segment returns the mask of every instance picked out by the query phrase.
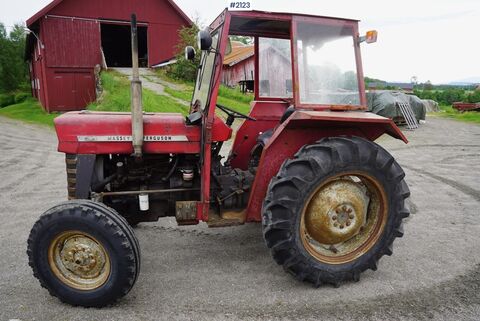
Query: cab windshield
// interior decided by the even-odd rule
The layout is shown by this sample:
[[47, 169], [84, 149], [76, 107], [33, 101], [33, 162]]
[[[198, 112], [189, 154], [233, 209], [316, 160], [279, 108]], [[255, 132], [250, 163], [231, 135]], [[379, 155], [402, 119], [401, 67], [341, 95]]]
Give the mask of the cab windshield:
[[360, 105], [360, 96], [356, 65], [353, 28], [347, 24], [339, 24], [331, 25], [307, 22], [298, 22], [295, 39], [298, 62], [299, 89], [300, 103], [305, 104], [336, 105]]
[[192, 106], [195, 110], [192, 107], [192, 111], [203, 111], [207, 107], [209, 103], [210, 92], [214, 83], [213, 76], [215, 73], [216, 66], [215, 66], [218, 47], [220, 30], [216, 30], [212, 35], [212, 50], [208, 51], [202, 51], [202, 53], [198, 72], [194, 91], [192, 101]]

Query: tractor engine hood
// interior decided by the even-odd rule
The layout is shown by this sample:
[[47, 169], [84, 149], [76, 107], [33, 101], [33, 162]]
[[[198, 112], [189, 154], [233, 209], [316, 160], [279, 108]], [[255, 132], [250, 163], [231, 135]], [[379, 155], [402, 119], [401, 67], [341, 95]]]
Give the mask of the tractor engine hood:
[[[59, 143], [57, 151], [72, 154], [133, 154], [132, 139], [131, 114], [127, 113], [99, 112], [81, 111], [79, 112], [70, 112], [57, 117], [54, 121]], [[144, 142], [143, 151], [147, 153], [186, 153], [195, 154], [200, 152], [201, 126], [186, 125], [184, 115], [177, 113], [144, 113]], [[212, 135], [212, 141], [227, 141], [231, 136], [232, 131], [220, 118], [215, 117]]]

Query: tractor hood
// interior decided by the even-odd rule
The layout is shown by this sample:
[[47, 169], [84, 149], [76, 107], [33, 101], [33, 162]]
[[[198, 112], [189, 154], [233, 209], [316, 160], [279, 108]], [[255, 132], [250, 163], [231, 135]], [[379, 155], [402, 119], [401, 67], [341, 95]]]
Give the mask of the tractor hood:
[[[132, 142], [131, 113], [98, 112], [81, 111], [79, 112], [70, 112], [57, 117], [54, 121], [59, 142], [58, 151], [71, 154], [129, 154], [133, 152]], [[186, 125], [184, 115], [176, 113], [164, 113], [160, 114], [150, 113], [144, 113], [144, 139], [145, 143], [143, 148], [146, 153], [188, 153], [195, 154], [200, 152], [201, 126]], [[231, 136], [232, 131], [220, 118], [215, 117], [212, 135], [212, 141], [227, 141]]]

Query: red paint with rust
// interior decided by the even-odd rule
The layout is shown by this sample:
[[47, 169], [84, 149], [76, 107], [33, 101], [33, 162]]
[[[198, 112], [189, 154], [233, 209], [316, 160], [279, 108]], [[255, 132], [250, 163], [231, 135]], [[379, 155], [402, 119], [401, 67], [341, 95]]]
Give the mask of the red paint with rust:
[[287, 159], [292, 158], [297, 151], [304, 145], [311, 144], [325, 137], [352, 136], [362, 137], [373, 141], [385, 133], [395, 138], [408, 142], [406, 138], [392, 120], [377, 115], [372, 113], [358, 112], [305, 111], [297, 111], [286, 121], [277, 127], [272, 137], [264, 148], [257, 171], [260, 175], [256, 176], [253, 184], [247, 211], [247, 221], [261, 222], [261, 210], [268, 186], [272, 177], [277, 174], [282, 163]]
[[281, 118], [288, 106], [288, 103], [279, 101], [254, 101], [252, 105], [250, 116], [256, 119], [257, 121], [245, 120], [238, 130], [235, 139], [231, 152], [233, 156], [231, 160], [231, 166], [235, 168], [246, 170], [250, 159], [250, 153], [257, 142], [257, 138], [260, 133], [272, 129], [278, 125]]
[[[55, 119], [55, 126], [59, 142], [58, 151], [71, 154], [129, 154], [133, 152], [132, 143], [127, 141], [121, 142], [78, 142], [78, 136], [131, 136], [131, 113], [85, 112], [69, 112]], [[171, 142], [161, 141], [144, 143], [144, 153], [177, 153], [196, 154], [200, 152], [201, 127], [186, 125], [184, 116], [176, 113], [144, 113], [144, 136], [185, 136], [189, 141], [181, 142]], [[232, 130], [219, 118], [215, 116], [212, 137], [216, 141], [225, 141], [231, 137]]]
[[[391, 120], [371, 113], [361, 112], [336, 112], [325, 110], [332, 106], [295, 105], [297, 109], [282, 125], [280, 119], [292, 101], [299, 103], [298, 72], [295, 62], [292, 67], [293, 97], [289, 103], [280, 98], [259, 97], [257, 85], [250, 115], [258, 121], [245, 121], [238, 131], [232, 149], [233, 158], [231, 164], [233, 168], [247, 169], [250, 158], [250, 153], [260, 133], [273, 128], [275, 132], [264, 148], [257, 171], [257, 175], [253, 184], [247, 209], [247, 221], [261, 221], [261, 208], [270, 180], [278, 171], [282, 163], [293, 156], [302, 146], [313, 143], [324, 137], [345, 136], [359, 136], [373, 141], [385, 133], [407, 142], [406, 138]], [[207, 221], [210, 204], [210, 186], [212, 159], [212, 142], [229, 140], [232, 132], [223, 121], [215, 116], [217, 97], [220, 83], [223, 61], [229, 33], [238, 34], [243, 30], [235, 24], [241, 20], [258, 18], [269, 19], [291, 27], [276, 34], [269, 34], [268, 30], [250, 31], [257, 45], [259, 36], [273, 35], [286, 39], [294, 39], [297, 15], [260, 12], [235, 12], [223, 11], [210, 27], [211, 31], [219, 29], [220, 36], [214, 73], [209, 102], [205, 109], [201, 126], [186, 126], [184, 117], [179, 114], [157, 114], [145, 113], [144, 118], [144, 134], [163, 136], [186, 136], [188, 141], [182, 142], [144, 142], [144, 153], [165, 153], [184, 154], [193, 153], [201, 155], [201, 198], [197, 204], [197, 221]], [[133, 152], [131, 142], [78, 142], [78, 136], [131, 136], [131, 117], [129, 113], [108, 113], [72, 112], [59, 117], [54, 121], [59, 139], [59, 151], [67, 153], [90, 154], [129, 154]], [[366, 101], [362, 73], [358, 41], [355, 41], [355, 56], [359, 81], [360, 103], [364, 106]], [[354, 39], [358, 38], [358, 30], [357, 21], [331, 18], [320, 18], [322, 22], [328, 21], [333, 24], [338, 20], [347, 21], [355, 32]], [[292, 60], [296, 62], [297, 54], [292, 40]], [[311, 20], [315, 17], [303, 15], [301, 19]], [[258, 48], [255, 62], [258, 67]], [[256, 79], [258, 79], [258, 68], [256, 69]]]

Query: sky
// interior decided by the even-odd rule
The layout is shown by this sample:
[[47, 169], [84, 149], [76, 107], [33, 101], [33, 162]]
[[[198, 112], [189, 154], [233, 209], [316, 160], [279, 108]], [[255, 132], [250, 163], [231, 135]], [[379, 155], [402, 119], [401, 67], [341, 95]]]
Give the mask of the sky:
[[[391, 81], [410, 82], [412, 76], [416, 76], [419, 82], [430, 81], [435, 84], [469, 80], [480, 83], [480, 0], [404, 0], [400, 1], [374, 0], [252, 0], [254, 9], [276, 12], [293, 12], [317, 15], [351, 18], [360, 20], [360, 32], [364, 33], [369, 30], [374, 29], [378, 31], [378, 42], [373, 44], [362, 44], [362, 56], [365, 76]], [[1, 0], [0, 9], [0, 22], [11, 27], [14, 23], [24, 21], [50, 2], [50, 0], [19, 0], [13, 1]], [[226, 6], [227, 0], [174, 0], [187, 15], [193, 18], [198, 17], [204, 25], [208, 25]]]

